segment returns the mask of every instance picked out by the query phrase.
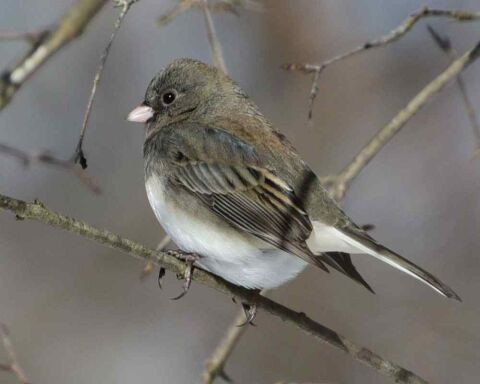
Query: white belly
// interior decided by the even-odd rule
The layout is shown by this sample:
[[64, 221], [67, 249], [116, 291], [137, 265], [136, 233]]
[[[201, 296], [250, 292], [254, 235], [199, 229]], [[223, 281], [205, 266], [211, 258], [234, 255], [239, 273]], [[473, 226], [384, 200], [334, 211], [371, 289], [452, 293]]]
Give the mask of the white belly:
[[300, 258], [277, 249], [262, 241], [250, 235], [241, 233], [233, 228], [210, 221], [203, 221], [189, 212], [180, 208], [165, 198], [163, 185], [157, 177], [153, 176], [146, 181], [146, 187], [148, 198], [157, 218], [167, 233], [182, 251], [198, 253], [203, 258], [197, 263], [203, 268], [235, 284], [250, 288], [274, 288], [293, 278], [305, 268], [307, 264]]

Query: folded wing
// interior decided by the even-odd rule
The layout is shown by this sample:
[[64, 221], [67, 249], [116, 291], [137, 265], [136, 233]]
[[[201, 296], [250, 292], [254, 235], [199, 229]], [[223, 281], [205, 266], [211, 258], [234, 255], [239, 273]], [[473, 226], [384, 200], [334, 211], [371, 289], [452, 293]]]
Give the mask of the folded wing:
[[315, 255], [310, 251], [305, 242], [312, 230], [312, 226], [308, 217], [301, 204], [290, 187], [270, 171], [255, 166], [237, 165], [230, 165], [197, 161], [187, 161], [177, 166], [174, 176], [175, 182], [181, 184], [197, 196], [213, 211], [235, 226], [277, 247], [300, 257], [306, 261], [323, 269], [328, 272], [321, 258]]

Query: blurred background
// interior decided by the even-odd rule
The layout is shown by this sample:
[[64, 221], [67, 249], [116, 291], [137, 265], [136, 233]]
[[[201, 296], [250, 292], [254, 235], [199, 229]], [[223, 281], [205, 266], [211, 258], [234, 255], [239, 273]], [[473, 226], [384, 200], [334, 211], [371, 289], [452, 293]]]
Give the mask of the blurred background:
[[[473, 160], [474, 137], [457, 88], [453, 83], [408, 123], [357, 178], [341, 204], [356, 222], [376, 225], [372, 235], [443, 279], [461, 295], [463, 304], [444, 299], [411, 278], [362, 255], [355, 256], [356, 265], [378, 294], [372, 295], [336, 273], [327, 275], [311, 267], [294, 281], [270, 293], [274, 299], [306, 314], [435, 383], [477, 383], [480, 357], [480, 194], [480, 160]], [[230, 298], [195, 283], [186, 297], [176, 303], [168, 300], [181, 290], [181, 282], [167, 273], [164, 292], [157, 287], [156, 272], [142, 283], [139, 278], [143, 265], [129, 256], [36, 222], [16, 222], [11, 214], [0, 212], [0, 320], [9, 326], [18, 357], [31, 383], [198, 383], [204, 363], [238, 310]], [[398, 43], [354, 57], [326, 69], [321, 78], [311, 126], [306, 119], [311, 77], [279, 69], [285, 62], [319, 62], [391, 30], [426, 2], [411, 0], [398, 1], [266, 0], [264, 11], [214, 15], [229, 72], [277, 127], [286, 134], [319, 176], [336, 172], [346, 165], [368, 139], [449, 63], [427, 33], [425, 20]], [[15, 159], [0, 156], [0, 192], [26, 200], [39, 198], [50, 208], [154, 247], [164, 234], [148, 206], [143, 183], [142, 128], [125, 121], [126, 114], [141, 100], [150, 78], [176, 57], [192, 57], [211, 63], [202, 13], [187, 11], [167, 26], [159, 29], [155, 19], [176, 4], [174, 0], [143, 0], [133, 6], [117, 36], [100, 85], [85, 142], [90, 174], [100, 185], [104, 193], [96, 197], [69, 174], [36, 164], [25, 170]], [[108, 4], [90, 25], [81, 38], [69, 45], [37, 72], [0, 115], [0, 141], [30, 152], [47, 149], [63, 159], [73, 154], [97, 63], [111, 32], [118, 11]], [[386, 383], [390, 380], [275, 318], [260, 312], [255, 327], [250, 328], [225, 367], [236, 383], [262, 384], [280, 381], [328, 383]], [[37, 29], [55, 23], [73, 1], [55, 0], [18, 1], [2, 0], [0, 7], [0, 30], [20, 31]], [[480, 23], [463, 23], [432, 19], [427, 21], [449, 37], [460, 53], [480, 41]], [[0, 69], [14, 63], [26, 48], [23, 42], [1, 42]], [[479, 62], [463, 74], [475, 106], [480, 106]], [[480, 10], [478, 1], [429, 1], [430, 7]], [[0, 383], [16, 383], [13, 376], [0, 372]], [[0, 347], [0, 363], [7, 359]]]

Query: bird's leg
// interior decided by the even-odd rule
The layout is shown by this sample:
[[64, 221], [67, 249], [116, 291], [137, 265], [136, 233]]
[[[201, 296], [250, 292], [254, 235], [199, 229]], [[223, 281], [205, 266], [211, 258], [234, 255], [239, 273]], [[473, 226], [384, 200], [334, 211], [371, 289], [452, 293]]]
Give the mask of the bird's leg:
[[177, 300], [185, 296], [189, 289], [191, 284], [194, 263], [200, 259], [200, 256], [194, 253], [185, 253], [180, 256], [181, 259], [185, 261], [186, 265], [185, 273], [184, 274], [183, 279], [184, 277], [183, 291], [177, 296], [173, 298], [170, 299], [174, 300]]

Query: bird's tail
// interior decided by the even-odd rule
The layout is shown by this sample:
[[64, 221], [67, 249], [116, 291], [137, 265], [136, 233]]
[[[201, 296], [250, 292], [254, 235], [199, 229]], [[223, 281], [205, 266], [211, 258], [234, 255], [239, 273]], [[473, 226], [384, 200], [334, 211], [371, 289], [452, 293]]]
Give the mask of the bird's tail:
[[336, 229], [342, 234], [343, 240], [363, 253], [368, 254], [421, 281], [442, 295], [446, 297], [461, 301], [461, 298], [448, 286], [427, 271], [387, 248], [379, 244], [373, 239], [365, 233], [355, 228]]

